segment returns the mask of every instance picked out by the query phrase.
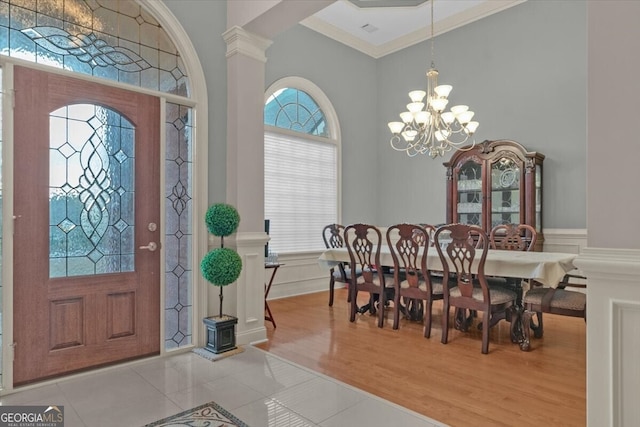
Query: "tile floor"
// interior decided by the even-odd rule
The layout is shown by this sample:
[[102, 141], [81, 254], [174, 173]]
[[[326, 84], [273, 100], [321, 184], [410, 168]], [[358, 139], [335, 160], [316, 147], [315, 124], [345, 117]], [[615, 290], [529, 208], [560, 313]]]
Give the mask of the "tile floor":
[[444, 426], [445, 425], [320, 374], [299, 366], [255, 347], [247, 346], [243, 353], [212, 362], [192, 353], [184, 353], [164, 358], [157, 358], [67, 379], [0, 397], [0, 405], [64, 405], [65, 427], [137, 427], [213, 400], [252, 427], [298, 427], [307, 426], [340, 427], [362, 426], [373, 427], [383, 426], [424, 427]]

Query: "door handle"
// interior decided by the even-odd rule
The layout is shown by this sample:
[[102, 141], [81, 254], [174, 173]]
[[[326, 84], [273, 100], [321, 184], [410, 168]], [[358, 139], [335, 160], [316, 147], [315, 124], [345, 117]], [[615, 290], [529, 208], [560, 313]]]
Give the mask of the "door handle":
[[153, 242], [149, 242], [149, 244], [144, 246], [140, 246], [139, 249], [144, 249], [148, 250], [152, 252], [157, 250], [158, 246], [157, 243], [152, 241]]

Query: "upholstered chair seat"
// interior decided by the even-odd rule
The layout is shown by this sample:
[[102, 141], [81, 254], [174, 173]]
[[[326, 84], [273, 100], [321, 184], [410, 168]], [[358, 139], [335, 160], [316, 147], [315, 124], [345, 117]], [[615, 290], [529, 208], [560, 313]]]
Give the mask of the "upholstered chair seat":
[[[586, 310], [586, 294], [580, 292], [556, 289], [549, 303], [550, 308], [573, 310]], [[535, 288], [526, 293], [523, 302], [525, 304], [541, 305], [544, 297], [550, 289], [543, 287]]]
[[[586, 277], [573, 274], [567, 274], [556, 288], [542, 287], [535, 287], [526, 292], [523, 298], [523, 306], [525, 310], [523, 316], [523, 338], [520, 345], [521, 349], [527, 351], [530, 349], [530, 329], [533, 329], [535, 338], [541, 338], [544, 332], [542, 313], [584, 318], [586, 323], [586, 301], [587, 297], [586, 288]], [[532, 320], [534, 314], [537, 315], [538, 323], [536, 326]], [[583, 291], [571, 290], [566, 290], [567, 286], [584, 290]], [[583, 282], [575, 283], [576, 280]]]
[[[490, 299], [492, 304], [501, 304], [506, 303], [512, 301], [516, 298], [516, 293], [507, 289], [491, 288], [493, 289], [489, 289]], [[479, 301], [483, 301], [483, 292], [481, 288], [474, 288], [472, 292], [472, 298], [473, 298]], [[455, 297], [459, 297], [462, 295], [458, 287], [450, 288], [450, 296]]]
[[[438, 282], [433, 280], [433, 277], [432, 279], [432, 289], [434, 294], [442, 294], [443, 290], [443, 287], [442, 282]], [[405, 280], [400, 282], [400, 288], [403, 289], [409, 289], [411, 286], [409, 282], [410, 281]], [[426, 291], [427, 289], [426, 283], [424, 281], [420, 281], [418, 285], [418, 289], [422, 291]]]

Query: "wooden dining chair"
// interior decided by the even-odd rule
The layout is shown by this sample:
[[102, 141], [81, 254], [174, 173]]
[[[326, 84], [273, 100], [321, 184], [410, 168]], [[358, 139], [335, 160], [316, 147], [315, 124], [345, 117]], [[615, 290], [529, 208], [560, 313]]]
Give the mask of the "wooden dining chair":
[[[334, 290], [336, 282], [343, 283], [348, 286], [351, 279], [352, 270], [348, 263], [341, 262], [335, 267], [330, 269], [329, 296], [329, 306], [333, 306], [334, 298]], [[325, 245], [327, 249], [344, 247], [344, 226], [339, 224], [330, 224], [324, 227], [322, 234]], [[354, 271], [354, 274], [358, 275], [359, 271]], [[347, 301], [350, 302], [350, 297], [348, 296]]]
[[[586, 323], [586, 293], [576, 290], [570, 290], [565, 288], [586, 289], [586, 277], [581, 275], [573, 274], [566, 274], [556, 288], [546, 287], [541, 286], [530, 289], [524, 296], [523, 300], [524, 312], [522, 320], [523, 328], [523, 339], [520, 344], [520, 348], [525, 351], [530, 350], [530, 330], [534, 330], [534, 338], [541, 338], [543, 335], [543, 313], [555, 314], [559, 315], [575, 317], [583, 317]], [[538, 325], [534, 324], [532, 317], [534, 313], [537, 315]]]
[[416, 225], [418, 225], [426, 231], [426, 235], [421, 230], [416, 229], [413, 235], [414, 240], [420, 244], [420, 246], [433, 246], [434, 244], [433, 237], [436, 231], [436, 227], [432, 225], [424, 223], [420, 223]]
[[500, 224], [493, 227], [490, 232], [490, 245], [491, 249], [530, 251], [534, 249], [537, 238], [537, 233], [534, 227], [527, 224], [517, 224], [509, 223], [507, 224]]
[[[534, 227], [527, 224], [504, 223], [494, 226], [491, 230], [489, 236], [490, 243], [489, 245], [491, 249], [498, 250], [525, 251], [530, 251], [534, 250], [537, 239], [537, 232]], [[521, 304], [523, 293], [522, 282], [527, 279], [522, 278], [506, 277], [487, 277], [490, 287], [494, 287], [501, 286], [517, 293], [517, 303]]]
[[[511, 319], [510, 311], [515, 304], [516, 294], [506, 289], [489, 287], [484, 272], [484, 267], [488, 251], [475, 248], [479, 245], [483, 248], [488, 248], [488, 236], [482, 229], [476, 226], [464, 224], [451, 224], [440, 227], [434, 235], [435, 244], [444, 270], [442, 329], [442, 343], [446, 344], [448, 340], [449, 319], [450, 307], [455, 307], [455, 328], [466, 332], [475, 316], [466, 314], [468, 309], [470, 313], [477, 311], [483, 312], [482, 325], [482, 353], [487, 355], [489, 346], [489, 329], [501, 319]], [[512, 322], [512, 334], [516, 322]]]
[[344, 234], [344, 240], [349, 256], [351, 269], [360, 269], [361, 275], [351, 275], [349, 291], [350, 299], [350, 321], [354, 322], [359, 311], [357, 304], [358, 292], [364, 291], [369, 293], [369, 312], [373, 315], [378, 314], [378, 327], [383, 327], [386, 306], [394, 288], [393, 277], [385, 275], [381, 267], [380, 256], [382, 237], [380, 230], [373, 225], [358, 223], [345, 227]]
[[420, 225], [408, 224], [398, 224], [387, 228], [386, 239], [394, 262], [394, 282], [395, 286], [394, 299], [394, 318], [393, 329], [398, 329], [400, 314], [402, 307], [400, 299], [404, 298], [413, 302], [417, 300], [424, 301], [422, 306], [424, 330], [424, 337], [429, 338], [431, 333], [432, 315], [432, 309], [433, 301], [443, 299], [442, 282], [432, 282], [430, 273], [427, 267], [427, 257], [430, 246], [428, 231]]

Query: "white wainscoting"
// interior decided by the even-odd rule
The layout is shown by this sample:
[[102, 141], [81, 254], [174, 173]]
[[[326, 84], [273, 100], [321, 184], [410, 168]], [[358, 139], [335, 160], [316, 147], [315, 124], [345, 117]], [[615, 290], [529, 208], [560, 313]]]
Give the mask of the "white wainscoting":
[[[298, 295], [311, 293], [328, 290], [329, 276], [329, 272], [319, 267], [317, 260], [322, 252], [311, 252], [307, 253], [290, 255], [284, 254], [279, 254], [278, 262], [285, 264], [279, 268], [277, 272], [271, 289], [269, 295], [269, 299], [275, 299]], [[265, 273], [265, 284], [269, 280], [272, 270], [266, 268]]]
[[[278, 261], [285, 264], [278, 271], [269, 295], [269, 299], [275, 299], [328, 290], [329, 280], [329, 272], [319, 267], [317, 260], [321, 252], [309, 252], [309, 253], [290, 255], [280, 254]], [[586, 245], [587, 236], [586, 229], [544, 229], [545, 239], [543, 249], [548, 252], [562, 252], [579, 254]], [[265, 270], [265, 282], [267, 282], [272, 270]], [[344, 286], [340, 283], [336, 283], [336, 287]]]
[[587, 229], [545, 229], [543, 233], [545, 238], [543, 246], [543, 250], [546, 252], [555, 252], [580, 254], [583, 248], [586, 247], [587, 241]]
[[640, 406], [637, 401], [640, 394], [640, 305], [640, 250], [628, 249], [591, 248], [586, 247], [574, 263], [589, 277], [587, 307], [587, 425], [591, 427], [626, 427], [637, 426], [640, 419]]

